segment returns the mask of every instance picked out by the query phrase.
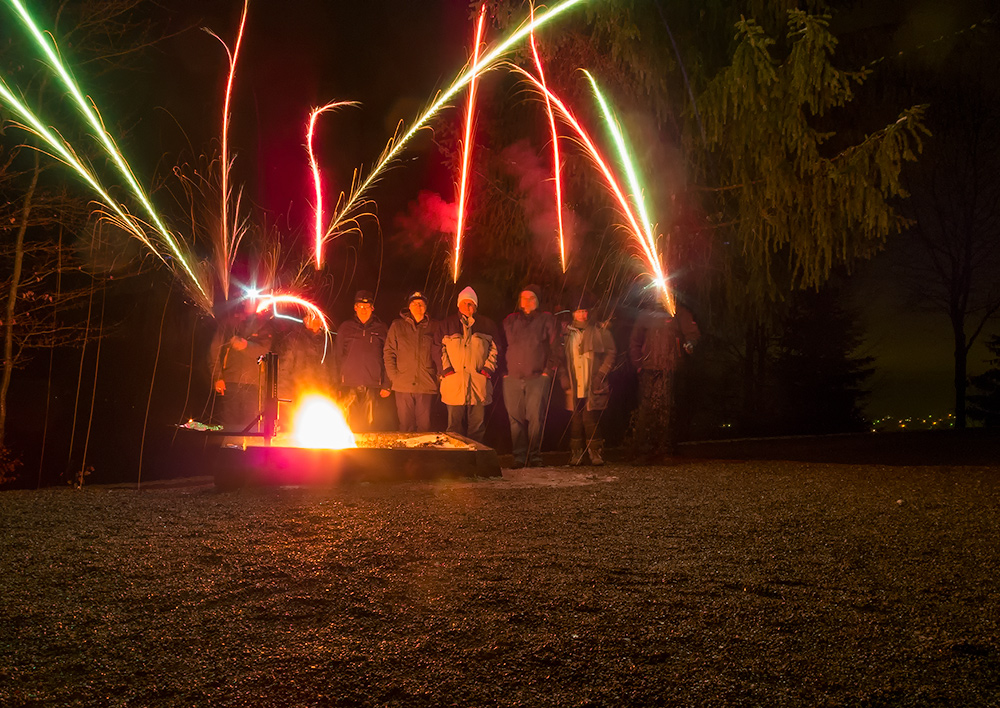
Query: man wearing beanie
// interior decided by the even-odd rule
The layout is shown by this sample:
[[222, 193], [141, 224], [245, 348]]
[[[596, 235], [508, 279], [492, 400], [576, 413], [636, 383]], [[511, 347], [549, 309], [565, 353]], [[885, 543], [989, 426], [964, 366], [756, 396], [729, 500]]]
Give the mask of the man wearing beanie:
[[388, 397], [390, 391], [387, 386], [383, 358], [383, 350], [388, 328], [374, 313], [373, 301], [375, 296], [369, 291], [361, 290], [356, 293], [354, 305], [355, 316], [340, 325], [335, 342], [335, 360], [338, 384], [346, 389], [346, 399], [350, 427], [355, 431], [368, 431], [372, 429], [375, 417], [375, 396]]
[[426, 432], [431, 430], [431, 412], [434, 395], [437, 391], [437, 370], [434, 360], [434, 332], [435, 324], [427, 315], [427, 302], [422, 292], [416, 291], [408, 296], [406, 305], [400, 312], [400, 317], [393, 322], [389, 328], [384, 350], [384, 360], [385, 370], [395, 394], [400, 432]]
[[441, 374], [440, 390], [442, 401], [448, 409], [448, 431], [482, 442], [485, 434], [485, 407], [492, 402], [493, 384], [499, 356], [496, 327], [493, 321], [477, 314], [479, 297], [473, 288], [467, 286], [459, 294], [457, 300], [458, 313], [445, 320], [439, 329], [439, 343]]
[[555, 319], [549, 312], [539, 312], [540, 287], [528, 284], [519, 294], [518, 309], [504, 319], [503, 326], [507, 344], [506, 357], [506, 374], [503, 381], [503, 393], [510, 423], [515, 467], [542, 465], [541, 444], [551, 382], [558, 363], [558, 334]]

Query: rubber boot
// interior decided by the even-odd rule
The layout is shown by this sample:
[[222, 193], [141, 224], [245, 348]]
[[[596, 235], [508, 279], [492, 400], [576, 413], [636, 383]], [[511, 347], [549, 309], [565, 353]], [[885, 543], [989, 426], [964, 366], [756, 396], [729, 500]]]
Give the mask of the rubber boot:
[[604, 441], [600, 439], [594, 439], [589, 446], [589, 455], [592, 464], [596, 466], [604, 465], [605, 463], [602, 454]]
[[572, 439], [570, 444], [571, 450], [569, 465], [574, 466], [578, 466], [583, 464], [583, 460], [586, 449], [584, 445], [584, 441], [579, 439]]

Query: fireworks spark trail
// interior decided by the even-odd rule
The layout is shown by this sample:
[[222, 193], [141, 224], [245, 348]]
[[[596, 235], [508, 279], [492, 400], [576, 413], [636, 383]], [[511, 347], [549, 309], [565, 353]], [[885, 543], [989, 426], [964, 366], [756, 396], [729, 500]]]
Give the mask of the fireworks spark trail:
[[[113, 199], [90, 169], [84, 165], [73, 149], [66, 141], [46, 127], [34, 113], [13, 92], [2, 78], [0, 78], [0, 98], [24, 123], [15, 124], [25, 131], [35, 135], [45, 143], [53, 152], [47, 154], [71, 168], [94, 190], [100, 199], [103, 209], [102, 216], [110, 220], [144, 244], [149, 251], [170, 267], [172, 266], [165, 255], [149, 238], [142, 223], [125, 209], [120, 203]], [[207, 312], [211, 312], [211, 300], [198, 279], [189, 273], [190, 279], [186, 284], [190, 295], [197, 304]]]
[[248, 11], [249, 0], [245, 0], [234, 47], [231, 51], [227, 44], [213, 32], [206, 30], [209, 34], [217, 39], [225, 48], [229, 61], [229, 68], [223, 109], [221, 143], [221, 229], [216, 247], [216, 268], [224, 299], [229, 299], [230, 274], [235, 254], [243, 234], [234, 222], [231, 236], [229, 222], [229, 203], [230, 193], [229, 178], [232, 165], [229, 155], [228, 135], [229, 131], [231, 98], [238, 58], [243, 38]]
[[313, 110], [310, 114], [307, 127], [307, 147], [310, 165], [314, 183], [315, 195], [315, 219], [314, 250], [316, 269], [320, 269], [322, 265], [322, 249], [324, 233], [323, 218], [323, 197], [320, 171], [313, 149], [313, 140], [316, 122], [321, 113], [345, 106], [354, 106], [359, 104], [353, 101], [341, 101], [329, 103]]
[[[456, 236], [455, 241], [453, 279], [456, 284], [459, 276], [461, 249], [468, 189], [468, 176], [472, 147], [472, 139], [477, 81], [474, 75], [470, 83], [465, 130], [459, 187]], [[486, 9], [485, 2], [481, 8], [477, 25], [472, 61], [474, 67], [478, 62], [481, 45]]]
[[520, 73], [533, 84], [538, 91], [546, 95], [567, 124], [575, 131], [581, 144], [585, 147], [591, 159], [601, 172], [617, 201], [632, 230], [649, 265], [656, 285], [661, 291], [667, 310], [674, 314], [675, 308], [673, 296], [669, 289], [660, 258], [655, 249], [655, 242], [651, 244], [646, 241], [644, 229], [640, 225], [632, 205], [608, 164], [585, 129], [573, 114], [559, 98], [543, 85], [539, 79], [522, 68], [511, 64], [511, 69]]
[[278, 305], [283, 304], [296, 305], [305, 309], [320, 320], [324, 333], [324, 351], [320, 362], [325, 361], [328, 350], [328, 345], [332, 343], [332, 333], [329, 325], [329, 321], [323, 311], [317, 305], [306, 299], [289, 293], [261, 293], [251, 290], [246, 297], [257, 301], [256, 312], [260, 313], [272, 307], [276, 316], [280, 316], [277, 311]]
[[[641, 218], [646, 246], [644, 250], [650, 258], [655, 257], [655, 264], [662, 263], [660, 256], [657, 252], [654, 225], [649, 215], [644, 196], [645, 191], [639, 181], [632, 156], [618, 120], [591, 73], [584, 70], [601, 109], [607, 126], [619, 153], [619, 159], [625, 171], [631, 191], [632, 198]], [[661, 272], [657, 269], [656, 276], [666, 296], [668, 309], [673, 313], [675, 309], [672, 295]], [[659, 279], [663, 279], [662, 286]]]
[[[562, 203], [561, 176], [561, 164], [559, 148], [559, 138], [551, 102], [548, 94], [546, 81], [542, 65], [535, 41], [534, 32], [530, 32], [530, 47], [542, 86], [546, 88], [545, 97], [547, 113], [552, 137], [553, 157], [553, 177], [555, 193], [560, 260], [563, 273], [566, 272], [567, 265], [566, 261]], [[530, 9], [532, 20], [534, 17], [534, 5], [532, 2]]]
[[[61, 81], [78, 107], [100, 143], [124, 178], [132, 193], [145, 210], [157, 234], [159, 240], [163, 242], [190, 279], [199, 301], [211, 303], [211, 298], [194, 269], [193, 265], [182, 251], [179, 243], [165, 226], [106, 129], [95, 107], [87, 100], [58, 55], [57, 49], [51, 37], [42, 32], [20, 0], [8, 1], [49, 61], [49, 65]], [[106, 191], [98, 188], [98, 193], [108, 201], [107, 206], [118, 215], [122, 208], [106, 197]], [[166, 258], [155, 249], [145, 235], [139, 239], [166, 263]], [[61, 142], [65, 148], [65, 141], [52, 141], [46, 138], [50, 145], [55, 146]], [[93, 188], [97, 184], [95, 180], [87, 180]], [[79, 164], [79, 160], [74, 158], [71, 162]], [[37, 128], [32, 124], [33, 129], [38, 133]], [[25, 114], [19, 108], [18, 113]], [[56, 147], [57, 152], [64, 152]], [[127, 229], [134, 233], [134, 228]], [[5, 92], [12, 95], [9, 89]]]
[[395, 159], [402, 149], [455, 95], [459, 91], [476, 77], [492, 67], [502, 55], [531, 32], [586, 0], [564, 0], [523, 25], [498, 45], [480, 57], [479, 61], [465, 71], [446, 90], [439, 94], [436, 99], [400, 138], [391, 140], [369, 175], [354, 188], [334, 216], [324, 236], [324, 241], [329, 239], [357, 205], [357, 201], [379, 176], [384, 169]]

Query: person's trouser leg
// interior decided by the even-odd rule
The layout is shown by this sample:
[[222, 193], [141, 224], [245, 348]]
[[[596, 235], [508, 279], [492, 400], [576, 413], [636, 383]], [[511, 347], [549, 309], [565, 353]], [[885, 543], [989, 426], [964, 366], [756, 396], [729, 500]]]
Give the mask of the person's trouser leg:
[[398, 428], [400, 432], [411, 432], [416, 430], [415, 399], [415, 395], [411, 393], [407, 393], [396, 391], [395, 394], [397, 415], [399, 424]]
[[525, 380], [505, 377], [503, 381], [504, 400], [510, 423], [513, 456], [515, 464], [527, 464], [528, 441], [527, 420], [525, 409]]
[[470, 405], [466, 407], [466, 411], [468, 420], [468, 437], [478, 442], [483, 442], [485, 436], [486, 418], [486, 406], [481, 404], [479, 405]]
[[227, 383], [226, 393], [221, 397], [222, 411], [221, 419], [225, 430], [241, 432], [254, 421], [258, 413], [258, 390], [255, 385], [235, 383]]
[[415, 430], [419, 432], [428, 432], [432, 430], [431, 418], [432, 404], [435, 394], [421, 393], [414, 394]]
[[465, 435], [466, 406], [462, 405], [455, 406], [451, 405], [447, 405], [448, 421], [447, 428], [447, 432]]
[[635, 423], [635, 451], [641, 454], [652, 455], [669, 450], [671, 443], [670, 439], [672, 406], [670, 391], [671, 372], [658, 370], [645, 370], [640, 373], [640, 401]]
[[528, 462], [534, 464], [540, 464], [542, 460], [541, 455], [542, 438], [544, 431], [545, 414], [547, 409], [549, 388], [551, 381], [549, 376], [538, 376], [525, 381], [525, 402], [524, 407], [526, 413], [529, 439], [528, 450]]

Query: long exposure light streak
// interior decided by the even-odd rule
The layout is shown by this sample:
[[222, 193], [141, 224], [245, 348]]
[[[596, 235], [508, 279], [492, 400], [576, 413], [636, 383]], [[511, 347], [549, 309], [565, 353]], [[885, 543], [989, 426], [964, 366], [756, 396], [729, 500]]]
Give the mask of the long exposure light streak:
[[[464, 137], [462, 159], [460, 173], [456, 232], [454, 250], [453, 281], [457, 283], [460, 271], [460, 261], [463, 232], [467, 207], [468, 177], [472, 149], [477, 81], [474, 75], [470, 83]], [[481, 8], [477, 24], [472, 60], [472, 66], [477, 65], [481, 46], [486, 9], [485, 2]]]
[[647, 243], [644, 230], [640, 225], [632, 205], [608, 164], [585, 129], [573, 114], [559, 98], [543, 85], [539, 79], [524, 69], [515, 65], [511, 65], [512, 70], [519, 72], [534, 85], [539, 92], [546, 94], [565, 122], [572, 127], [593, 162], [601, 172], [616, 199], [636, 238], [651, 270], [655, 284], [661, 291], [664, 303], [672, 315], [675, 311], [674, 298], [669, 289], [661, 260], [655, 250], [655, 244]]
[[[557, 229], [561, 267], [564, 274], [567, 268], [562, 205], [561, 172], [561, 161], [559, 149], [559, 139], [554, 114], [547, 89], [545, 95], [546, 106], [552, 139], [553, 161], [553, 177], [555, 194], [557, 221]], [[541, 60], [536, 46], [534, 32], [530, 33], [530, 47], [542, 86], [548, 88]], [[530, 7], [531, 17], [534, 18], [534, 2]]]
[[324, 349], [321, 361], [325, 361], [329, 345], [332, 341], [332, 332], [329, 325], [329, 321], [321, 308], [307, 299], [288, 293], [260, 293], [252, 292], [246, 296], [257, 301], [256, 312], [260, 313], [272, 307], [277, 315], [278, 304], [292, 304], [303, 308], [319, 318], [324, 332]]
[[329, 239], [352, 211], [361, 196], [396, 157], [413, 136], [463, 88], [475, 77], [487, 70], [507, 51], [531, 32], [586, 0], [564, 0], [526, 23], [499, 44], [482, 56], [445, 90], [439, 94], [435, 101], [423, 112], [401, 138], [391, 142], [366, 178], [358, 185], [344, 201], [340, 209], [334, 216], [324, 236], [324, 241]]
[[317, 270], [322, 267], [322, 249], [324, 233], [323, 214], [323, 194], [321, 176], [318, 163], [315, 157], [313, 146], [315, 127], [317, 120], [322, 113], [344, 106], [358, 105], [357, 102], [349, 101], [329, 102], [328, 104], [313, 110], [310, 114], [307, 126], [307, 148], [311, 172], [313, 179], [315, 195], [314, 240], [314, 257]]
[[[656, 264], [661, 262], [656, 246], [656, 237], [653, 231], [654, 226], [645, 203], [645, 191], [639, 181], [633, 158], [618, 120], [592, 74], [588, 70], [583, 70], [591, 85], [594, 94], [601, 108], [607, 126], [619, 153], [619, 159], [624, 169], [631, 191], [632, 199], [639, 213], [643, 228], [643, 234], [647, 247], [643, 250], [650, 256], [655, 256]], [[675, 311], [672, 296], [664, 281], [663, 288], [668, 300], [668, 310]], [[657, 278], [663, 277], [657, 270]]]
[[230, 194], [229, 177], [232, 164], [229, 157], [229, 146], [228, 135], [229, 131], [231, 99], [237, 63], [244, 33], [248, 9], [249, 0], [244, 0], [243, 8], [236, 40], [232, 50], [214, 33], [208, 32], [221, 42], [225, 49], [229, 60], [229, 69], [223, 106], [221, 144], [221, 219], [219, 239], [216, 251], [216, 267], [224, 299], [228, 299], [229, 289], [229, 277], [233, 261], [241, 236], [241, 232], [234, 223], [230, 236], [229, 217], [229, 202]]
[[[145, 210], [161, 241], [167, 246], [173, 257], [187, 274], [201, 299], [210, 302], [210, 297], [188, 258], [182, 251], [177, 241], [159, 217], [120, 151], [107, 131], [95, 108], [85, 97], [59, 57], [54, 43], [40, 29], [20, 0], [7, 0], [49, 60], [49, 65], [64, 85], [93, 131], [99, 142], [125, 179], [132, 193]], [[155, 249], [147, 238], [142, 238], [143, 243], [159, 257], [166, 262], [165, 258]], [[105, 204], [117, 214], [121, 208], [112, 203]], [[102, 189], [99, 193], [104, 199], [106, 194]], [[52, 145], [57, 144], [47, 140]]]

